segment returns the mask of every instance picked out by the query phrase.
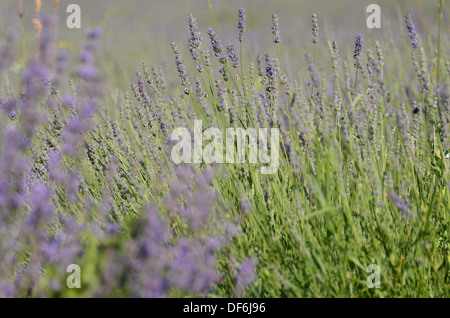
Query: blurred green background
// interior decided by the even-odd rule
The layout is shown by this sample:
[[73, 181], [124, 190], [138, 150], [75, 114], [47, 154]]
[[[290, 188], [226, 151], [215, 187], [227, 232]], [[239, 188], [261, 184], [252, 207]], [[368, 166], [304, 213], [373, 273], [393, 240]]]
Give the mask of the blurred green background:
[[[311, 15], [316, 12], [319, 18], [320, 32], [316, 59], [319, 69], [323, 70], [331, 67], [327, 44], [328, 40], [337, 40], [342, 56], [352, 57], [354, 39], [357, 34], [363, 34], [365, 43], [372, 45], [375, 39], [388, 43], [394, 41], [408, 42], [404, 19], [405, 13], [411, 13], [426, 47], [432, 51], [431, 43], [436, 41], [437, 31], [438, 1], [408, 0], [365, 0], [361, 1], [349, 0], [336, 1], [332, 0], [239, 0], [158, 0], [94, 0], [61, 0], [58, 9], [58, 44], [61, 49], [76, 50], [86, 28], [102, 26], [105, 32], [101, 52], [103, 67], [110, 84], [122, 90], [127, 90], [141, 64], [145, 62], [150, 65], [162, 65], [170, 84], [178, 81], [170, 42], [175, 41], [180, 49], [189, 69], [193, 67], [187, 46], [187, 39], [189, 35], [188, 16], [191, 12], [197, 19], [201, 29], [206, 48], [210, 48], [207, 27], [213, 27], [221, 39], [224, 45], [229, 42], [237, 46], [237, 13], [240, 7], [246, 8], [247, 22], [246, 40], [243, 46], [246, 61], [255, 61], [256, 55], [268, 52], [276, 54], [276, 47], [272, 42], [271, 25], [271, 14], [277, 13], [280, 20], [283, 63], [289, 66], [290, 75], [297, 76], [306, 70], [304, 54], [313, 50], [311, 39]], [[14, 30], [20, 35], [21, 27], [18, 8], [18, 0], [7, 0], [0, 3], [1, 16], [0, 23], [2, 35]], [[27, 35], [27, 50], [31, 52], [35, 49], [35, 33], [32, 20], [36, 15], [34, 11], [34, 0], [24, 0], [25, 28]], [[368, 29], [366, 25], [367, 14], [366, 9], [371, 2], [381, 6], [382, 29]], [[68, 15], [66, 9], [72, 2], [81, 6], [82, 29], [67, 29], [66, 22]], [[444, 10], [442, 48], [448, 47], [450, 26], [448, 16], [450, 1], [446, 1]], [[42, 12], [50, 13], [54, 12], [54, 0], [42, 0]], [[393, 54], [385, 44], [384, 51], [387, 56]]]

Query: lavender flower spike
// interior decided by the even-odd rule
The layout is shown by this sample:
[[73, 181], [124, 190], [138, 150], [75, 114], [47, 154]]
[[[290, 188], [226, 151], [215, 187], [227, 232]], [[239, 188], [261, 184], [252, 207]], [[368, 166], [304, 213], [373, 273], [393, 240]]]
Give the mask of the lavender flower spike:
[[314, 14], [312, 16], [312, 35], [313, 33], [312, 43], [318, 43], [319, 41], [318, 37], [319, 33], [319, 28], [317, 16], [318, 15]]
[[413, 48], [417, 48], [419, 45], [417, 33], [415, 25], [412, 21], [412, 19], [411, 14], [407, 14], [405, 17], [406, 26], [407, 28], [410, 39], [411, 39]]
[[223, 46], [221, 41], [218, 37], [216, 33], [212, 28], [208, 28], [208, 34], [210, 37], [212, 47], [216, 57], [220, 58], [220, 57], [222, 54], [223, 50]]
[[274, 42], [276, 43], [280, 43], [281, 41], [279, 25], [279, 20], [277, 14], [273, 14], [272, 17], [273, 24], [272, 28], [272, 32], [274, 37]]
[[199, 54], [199, 50], [201, 43], [202, 38], [196, 19], [190, 13], [189, 18], [189, 27], [191, 36], [189, 39], [189, 48], [192, 56], [194, 60], [198, 61], [200, 57]]
[[243, 35], [246, 29], [246, 22], [245, 9], [241, 8], [240, 10], [239, 8], [238, 21], [238, 29], [239, 33], [238, 38], [239, 42], [242, 42], [244, 38], [244, 35]]
[[401, 218], [403, 219], [410, 218], [414, 216], [415, 215], [411, 213], [407, 205], [403, 200], [396, 192], [392, 190], [388, 193], [392, 201], [395, 206], [401, 213]]
[[362, 55], [363, 41], [363, 37], [360, 33], [356, 38], [355, 45], [354, 56], [353, 56], [355, 60], [355, 67], [359, 69], [362, 68], [361, 63]]
[[182, 59], [178, 48], [175, 43], [176, 42], [172, 42], [171, 44], [173, 51], [175, 55], [176, 61], [177, 70], [181, 79], [181, 82], [184, 88], [185, 95], [189, 95], [191, 91], [190, 80], [189, 82], [189, 77], [186, 71], [183, 59]]
[[236, 52], [232, 44], [228, 43], [227, 46], [227, 48], [228, 54], [230, 58], [233, 63], [233, 67], [236, 68], [240, 67], [239, 66], [239, 60], [237, 56]]

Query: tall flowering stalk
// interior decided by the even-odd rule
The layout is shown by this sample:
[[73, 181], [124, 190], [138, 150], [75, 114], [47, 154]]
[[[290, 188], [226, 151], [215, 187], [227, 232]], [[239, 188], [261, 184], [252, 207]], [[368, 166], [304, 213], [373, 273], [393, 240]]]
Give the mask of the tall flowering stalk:
[[284, 71], [282, 63], [281, 52], [279, 43], [281, 42], [280, 28], [279, 23], [279, 19], [277, 14], [273, 14], [272, 17], [272, 32], [274, 39], [274, 43], [276, 43], [278, 50], [278, 56], [280, 63], [282, 72], [284, 73]]
[[[189, 16], [189, 50], [199, 70], [208, 70], [194, 79], [196, 88], [190, 88], [189, 75], [177, 48], [173, 45], [177, 70], [184, 88], [189, 87], [192, 102], [171, 97], [160, 68], [143, 65], [131, 87], [138, 103], [131, 101], [128, 93], [103, 96], [101, 60], [95, 58], [100, 30], [88, 30], [69, 80], [65, 71], [70, 57], [62, 55], [57, 65], [58, 77], [52, 77], [52, 21], [41, 14], [40, 57], [23, 65], [13, 65], [15, 45], [0, 45], [0, 79], [4, 81], [0, 97], [0, 297], [91, 297], [251, 296], [258, 295], [314, 296], [318, 293], [335, 297], [348, 282], [348, 278], [334, 275], [337, 263], [344, 270], [354, 265], [345, 260], [352, 242], [351, 254], [363, 264], [386, 255], [411, 254], [411, 264], [419, 263], [421, 272], [394, 288], [398, 272], [409, 268], [405, 261], [386, 275], [386, 293], [400, 295], [429, 295], [428, 281], [438, 282], [433, 291], [436, 296], [446, 295], [448, 266], [443, 260], [446, 252], [446, 216], [449, 192], [447, 164], [449, 148], [449, 93], [446, 85], [435, 88], [429, 77], [425, 50], [419, 46], [413, 61], [420, 84], [408, 77], [397, 85], [389, 81], [397, 74], [395, 66], [383, 77], [384, 56], [379, 42], [375, 43], [376, 51], [363, 50], [362, 36], [357, 37], [353, 56], [356, 70], [355, 85], [346, 60], [340, 58], [336, 42], [328, 42], [332, 62], [333, 90], [328, 76], [320, 75], [311, 54], [306, 55], [305, 91], [301, 86], [302, 78], [293, 81], [280, 67], [280, 61], [269, 54], [260, 54], [249, 67], [249, 82], [242, 72], [242, 57], [231, 44], [223, 46], [213, 29], [208, 32], [223, 75], [235, 72], [230, 66], [241, 67], [241, 85], [244, 96], [216, 73], [207, 50], [202, 49], [199, 29], [194, 18]], [[254, 166], [245, 163], [238, 166], [176, 165], [169, 159], [172, 142], [168, 136], [175, 127], [190, 127], [201, 112], [205, 130], [215, 126], [247, 127], [278, 127], [281, 133], [280, 144], [283, 151], [278, 172], [271, 176], [256, 176]], [[82, 271], [82, 289], [65, 288], [68, 264], [80, 264]], [[238, 40], [241, 45], [245, 30], [245, 14], [241, 9], [238, 18]], [[383, 241], [374, 249], [365, 249], [366, 237], [376, 237]], [[360, 295], [368, 295], [367, 286], [356, 277], [353, 281]], [[349, 96], [342, 93], [337, 80], [341, 67]], [[358, 87], [367, 93], [355, 96], [358, 71], [365, 77]], [[109, 104], [120, 109], [119, 120], [111, 116]], [[418, 243], [399, 246], [395, 242], [406, 238]], [[367, 211], [375, 211], [378, 222], [367, 221], [369, 215]], [[409, 40], [420, 39], [411, 24]], [[444, 264], [436, 270], [424, 270], [436, 262]], [[318, 22], [313, 20], [313, 36], [318, 37]], [[364, 228], [347, 229], [355, 221]], [[335, 241], [330, 232], [346, 239]], [[266, 147], [266, 139], [255, 146]], [[398, 69], [400, 73], [409, 75], [407, 69]], [[424, 97], [417, 90], [418, 83], [422, 88]], [[22, 69], [20, 78], [15, 75], [17, 69]], [[282, 85], [283, 94], [279, 94], [278, 85]], [[391, 259], [382, 265], [390, 267]]]
[[312, 17], [312, 36], [313, 34], [312, 43], [314, 43], [315, 44], [319, 42], [319, 37], [318, 39], [319, 33], [319, 28], [317, 14], [313, 14]]
[[246, 9], [243, 8], [239, 9], [238, 18], [238, 38], [239, 42], [243, 42], [244, 36], [244, 34], [246, 30], [246, 19], [245, 10]]
[[239, 67], [239, 60], [237, 56], [236, 52], [232, 44], [228, 43], [227, 45], [227, 49], [228, 55], [233, 64], [234, 69]]
[[338, 71], [340, 66], [340, 56], [338, 47], [336, 41], [331, 42], [333, 43], [328, 42], [329, 48], [331, 54], [332, 60], [332, 66], [335, 71], [335, 77], [338, 77], [339, 75]]
[[189, 18], [189, 27], [191, 36], [190, 37], [188, 41], [188, 45], [193, 59], [196, 61], [197, 65], [197, 69], [200, 73], [201, 72], [203, 71], [203, 67], [200, 61], [201, 42], [202, 38], [201, 33], [198, 26], [197, 21], [190, 13]]
[[221, 62], [225, 60], [226, 59], [224, 55], [223, 54], [224, 49], [221, 41], [218, 37], [216, 33], [213, 28], [208, 28], [208, 35], [210, 36], [211, 44], [213, 51], [215, 55]]
[[240, 50], [239, 52], [241, 61], [240, 65], [241, 69], [241, 78], [243, 78], [243, 66], [242, 43], [244, 39], [244, 34], [246, 30], [246, 19], [245, 10], [246, 9], [243, 8], [239, 9], [238, 18], [238, 38], [239, 42]]
[[277, 79], [278, 79], [276, 66], [274, 58], [269, 54], [265, 54], [265, 61], [266, 65], [265, 70], [266, 70], [264, 79], [265, 83], [265, 87], [268, 99], [270, 110], [270, 125], [277, 125], [277, 121], [278, 101], [277, 103], [278, 95], [278, 90]]
[[414, 23], [413, 23], [411, 14], [407, 14], [405, 17], [406, 29], [407, 27], [408, 34], [411, 40], [411, 43], [413, 48], [417, 48], [419, 47], [419, 43], [418, 38], [417, 31]]
[[184, 87], [184, 91], [186, 95], [189, 95], [191, 91], [191, 87], [188, 74], [187, 73], [185, 67], [184, 61], [181, 56], [178, 48], [175, 42], [172, 42], [171, 45], [173, 51], [175, 55], [175, 60], [178, 73], [180, 77], [182, 86]]
[[219, 72], [222, 74], [225, 81], [228, 81], [228, 76], [227, 72], [228, 72], [226, 55], [224, 53], [224, 48], [221, 41], [218, 37], [216, 33], [212, 28], [208, 28], [208, 34], [210, 37], [212, 48], [215, 55], [218, 59], [220, 64], [219, 68]]
[[313, 14], [312, 17], [312, 33], [313, 37], [312, 38], [312, 42], [314, 45], [314, 63], [316, 62], [315, 58], [316, 52], [316, 45], [319, 41], [319, 37], [318, 39], [319, 33], [319, 28], [317, 14]]
[[274, 43], [276, 43], [277, 44], [281, 42], [280, 30], [279, 25], [279, 19], [277, 15], [278, 14], [273, 14], [272, 17], [272, 32], [274, 39]]
[[353, 57], [355, 61], [354, 64], [355, 68], [356, 68], [354, 88], [354, 91], [356, 91], [357, 85], [357, 83], [358, 69], [362, 69], [362, 64], [361, 64], [363, 48], [363, 36], [359, 34], [356, 38], [355, 43], [354, 53]]

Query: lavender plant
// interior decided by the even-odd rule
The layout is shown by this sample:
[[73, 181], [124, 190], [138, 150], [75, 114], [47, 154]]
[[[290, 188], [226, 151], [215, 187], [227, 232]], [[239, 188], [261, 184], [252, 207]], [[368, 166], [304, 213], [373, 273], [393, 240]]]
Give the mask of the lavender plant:
[[[448, 230], [450, 204], [448, 64], [437, 62], [448, 59], [448, 41], [435, 45], [435, 39], [413, 23], [420, 18], [407, 13], [401, 41], [385, 30], [376, 41], [362, 31], [353, 44], [334, 34], [320, 33], [329, 50], [322, 53], [317, 14], [312, 15], [313, 47], [303, 46], [295, 48], [295, 59], [285, 59], [291, 35], [287, 27], [282, 42], [277, 14], [258, 17], [260, 23], [272, 24], [272, 36], [261, 28], [261, 34], [277, 44], [278, 56], [271, 47], [258, 52], [253, 32], [260, 26], [241, 9], [237, 13], [237, 27], [230, 36], [219, 23], [207, 29], [214, 60], [202, 40], [203, 17], [188, 15], [186, 48], [170, 42], [175, 59], [159, 61], [155, 66], [144, 63], [135, 76], [134, 83], [121, 86], [114, 80], [123, 68], [111, 63], [103, 48], [112, 41], [109, 29], [88, 29], [74, 53], [55, 46], [56, 19], [40, 14], [39, 54], [19, 54], [12, 34], [0, 46], [0, 288], [0, 297], [166, 297], [180, 296], [213, 297], [444, 297], [449, 295]], [[177, 127], [193, 127], [194, 120], [202, 120], [204, 128], [279, 128], [280, 166], [274, 175], [260, 175], [260, 163], [176, 165], [171, 159], [171, 133]], [[368, 265], [377, 263], [383, 270], [382, 289], [369, 289], [366, 283]], [[66, 283], [68, 265], [77, 263], [83, 272], [80, 289], [70, 289]], [[269, 140], [261, 140], [258, 147], [270, 146]], [[312, 30], [308, 27], [302, 34], [309, 39]], [[181, 58], [190, 52], [191, 61]]]

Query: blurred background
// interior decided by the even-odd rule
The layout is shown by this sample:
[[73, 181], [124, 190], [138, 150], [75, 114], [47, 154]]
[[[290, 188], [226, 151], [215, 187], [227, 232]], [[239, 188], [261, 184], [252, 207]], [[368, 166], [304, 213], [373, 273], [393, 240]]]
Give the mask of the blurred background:
[[[99, 53], [109, 82], [122, 90], [128, 89], [130, 83], [143, 62], [149, 65], [162, 65], [169, 83], [177, 81], [174, 59], [170, 46], [170, 41], [175, 41], [180, 49], [189, 70], [193, 67], [187, 46], [187, 39], [189, 35], [188, 16], [190, 12], [197, 18], [206, 48], [211, 49], [206, 29], [213, 26], [225, 46], [228, 42], [238, 46], [237, 33], [237, 15], [239, 8], [246, 8], [247, 24], [246, 41], [242, 44], [246, 60], [254, 62], [257, 54], [271, 53], [277, 54], [271, 31], [273, 13], [277, 13], [280, 20], [282, 57], [292, 76], [301, 76], [307, 69], [304, 55], [314, 49], [311, 40], [311, 14], [317, 13], [319, 21], [319, 43], [317, 47], [316, 59], [319, 69], [329, 68], [331, 64], [328, 50], [327, 41], [337, 41], [342, 56], [350, 59], [353, 53], [353, 45], [356, 34], [362, 34], [367, 47], [373, 47], [376, 39], [386, 43], [391, 43], [399, 41], [409, 42], [404, 22], [405, 13], [411, 13], [424, 43], [431, 52], [437, 36], [438, 0], [427, 1], [419, 0], [364, 0], [360, 1], [350, 0], [208, 0], [95, 0], [61, 0], [57, 9], [58, 17], [58, 48], [75, 52], [86, 29], [101, 26], [104, 30], [103, 44]], [[20, 36], [21, 22], [19, 17], [18, 0], [2, 0], [0, 4], [0, 33], [4, 36], [13, 30]], [[35, 16], [35, 1], [24, 0], [24, 21], [27, 38], [27, 50], [31, 52], [35, 49], [35, 32], [32, 20]], [[368, 15], [366, 9], [372, 2], [381, 6], [382, 29], [367, 29], [366, 22]], [[70, 3], [77, 3], [81, 8], [81, 29], [67, 29], [66, 22], [68, 15], [65, 10]], [[444, 49], [449, 40], [450, 31], [449, 16], [449, 1], [445, 2], [442, 38]], [[41, 13], [54, 13], [54, 0], [42, 0]], [[385, 55], [395, 54], [401, 57], [403, 52], [390, 52], [388, 47], [383, 47]]]

